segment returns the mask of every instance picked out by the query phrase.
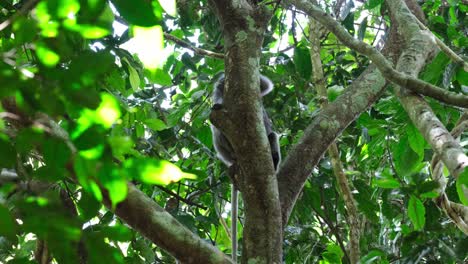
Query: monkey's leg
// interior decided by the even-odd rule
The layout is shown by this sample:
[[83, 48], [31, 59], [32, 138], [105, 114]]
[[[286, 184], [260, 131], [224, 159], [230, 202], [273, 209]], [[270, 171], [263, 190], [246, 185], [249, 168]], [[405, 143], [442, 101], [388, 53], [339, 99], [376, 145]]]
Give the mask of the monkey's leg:
[[281, 158], [280, 150], [279, 141], [278, 135], [274, 132], [273, 132], [268, 135], [268, 138], [270, 145], [272, 157], [275, 170], [278, 168]]

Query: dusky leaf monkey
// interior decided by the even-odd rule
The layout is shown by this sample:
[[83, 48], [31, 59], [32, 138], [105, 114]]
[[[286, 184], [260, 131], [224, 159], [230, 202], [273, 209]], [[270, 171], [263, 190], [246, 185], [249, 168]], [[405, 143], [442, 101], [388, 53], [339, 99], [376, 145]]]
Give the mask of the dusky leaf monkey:
[[[212, 125], [211, 127], [213, 138], [213, 143], [219, 159], [230, 168], [235, 162], [235, 157], [233, 149], [228, 140], [221, 131]], [[269, 142], [275, 170], [277, 169], [281, 158], [278, 137], [275, 131], [273, 131], [273, 125], [264, 107], [262, 105], [263, 117], [263, 121]], [[215, 84], [213, 94], [213, 110], [220, 110], [223, 106], [224, 87], [225, 79], [224, 74], [223, 74]], [[260, 93], [262, 97], [273, 91], [273, 83], [266, 76], [260, 75]]]
[[[215, 126], [211, 125], [214, 146], [217, 153], [217, 157], [229, 168], [235, 166], [236, 160], [233, 148], [226, 136], [217, 128]], [[281, 157], [278, 136], [273, 129], [272, 122], [262, 104], [263, 121], [269, 142], [273, 162], [275, 170], [277, 170]], [[232, 252], [232, 258], [235, 263], [237, 260], [237, 223], [238, 201], [238, 193], [235, 182], [233, 182], [231, 194], [231, 230]], [[223, 74], [214, 85], [213, 98], [213, 110], [220, 110], [223, 106], [224, 96], [225, 76]], [[260, 93], [262, 97], [269, 93], [273, 90], [273, 83], [266, 76], [260, 75]]]

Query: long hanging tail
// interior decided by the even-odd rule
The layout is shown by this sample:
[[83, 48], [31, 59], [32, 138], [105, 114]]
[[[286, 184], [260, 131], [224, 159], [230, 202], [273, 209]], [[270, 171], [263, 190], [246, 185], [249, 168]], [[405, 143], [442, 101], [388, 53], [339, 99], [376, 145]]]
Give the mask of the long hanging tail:
[[238, 191], [234, 184], [232, 184], [231, 197], [231, 235], [232, 255], [232, 259], [234, 263], [237, 263], [237, 228], [238, 208]]

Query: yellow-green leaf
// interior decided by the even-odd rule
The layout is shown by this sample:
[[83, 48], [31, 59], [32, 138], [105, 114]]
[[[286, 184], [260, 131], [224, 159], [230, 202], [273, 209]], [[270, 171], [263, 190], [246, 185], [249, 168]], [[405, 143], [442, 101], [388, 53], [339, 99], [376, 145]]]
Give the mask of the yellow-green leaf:
[[412, 195], [410, 198], [408, 205], [408, 215], [414, 226], [415, 230], [420, 230], [424, 227], [425, 223], [425, 208], [421, 200], [416, 197]]

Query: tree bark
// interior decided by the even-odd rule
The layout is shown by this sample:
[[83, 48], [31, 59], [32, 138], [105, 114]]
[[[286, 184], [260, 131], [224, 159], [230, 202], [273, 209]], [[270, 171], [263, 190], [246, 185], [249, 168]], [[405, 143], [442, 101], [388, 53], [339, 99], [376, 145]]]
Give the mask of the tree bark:
[[281, 213], [277, 182], [268, 140], [263, 122], [263, 114], [259, 86], [260, 77], [259, 72], [259, 62], [263, 37], [270, 15], [265, 7], [244, 1], [210, 1], [224, 31], [225, 51], [225, 68], [226, 74], [224, 99], [222, 111], [213, 111], [211, 118], [212, 122], [224, 133], [233, 147], [236, 159], [236, 164], [240, 169], [238, 186], [244, 202], [245, 224], [243, 231], [242, 263], [282, 263], [282, 236]]

